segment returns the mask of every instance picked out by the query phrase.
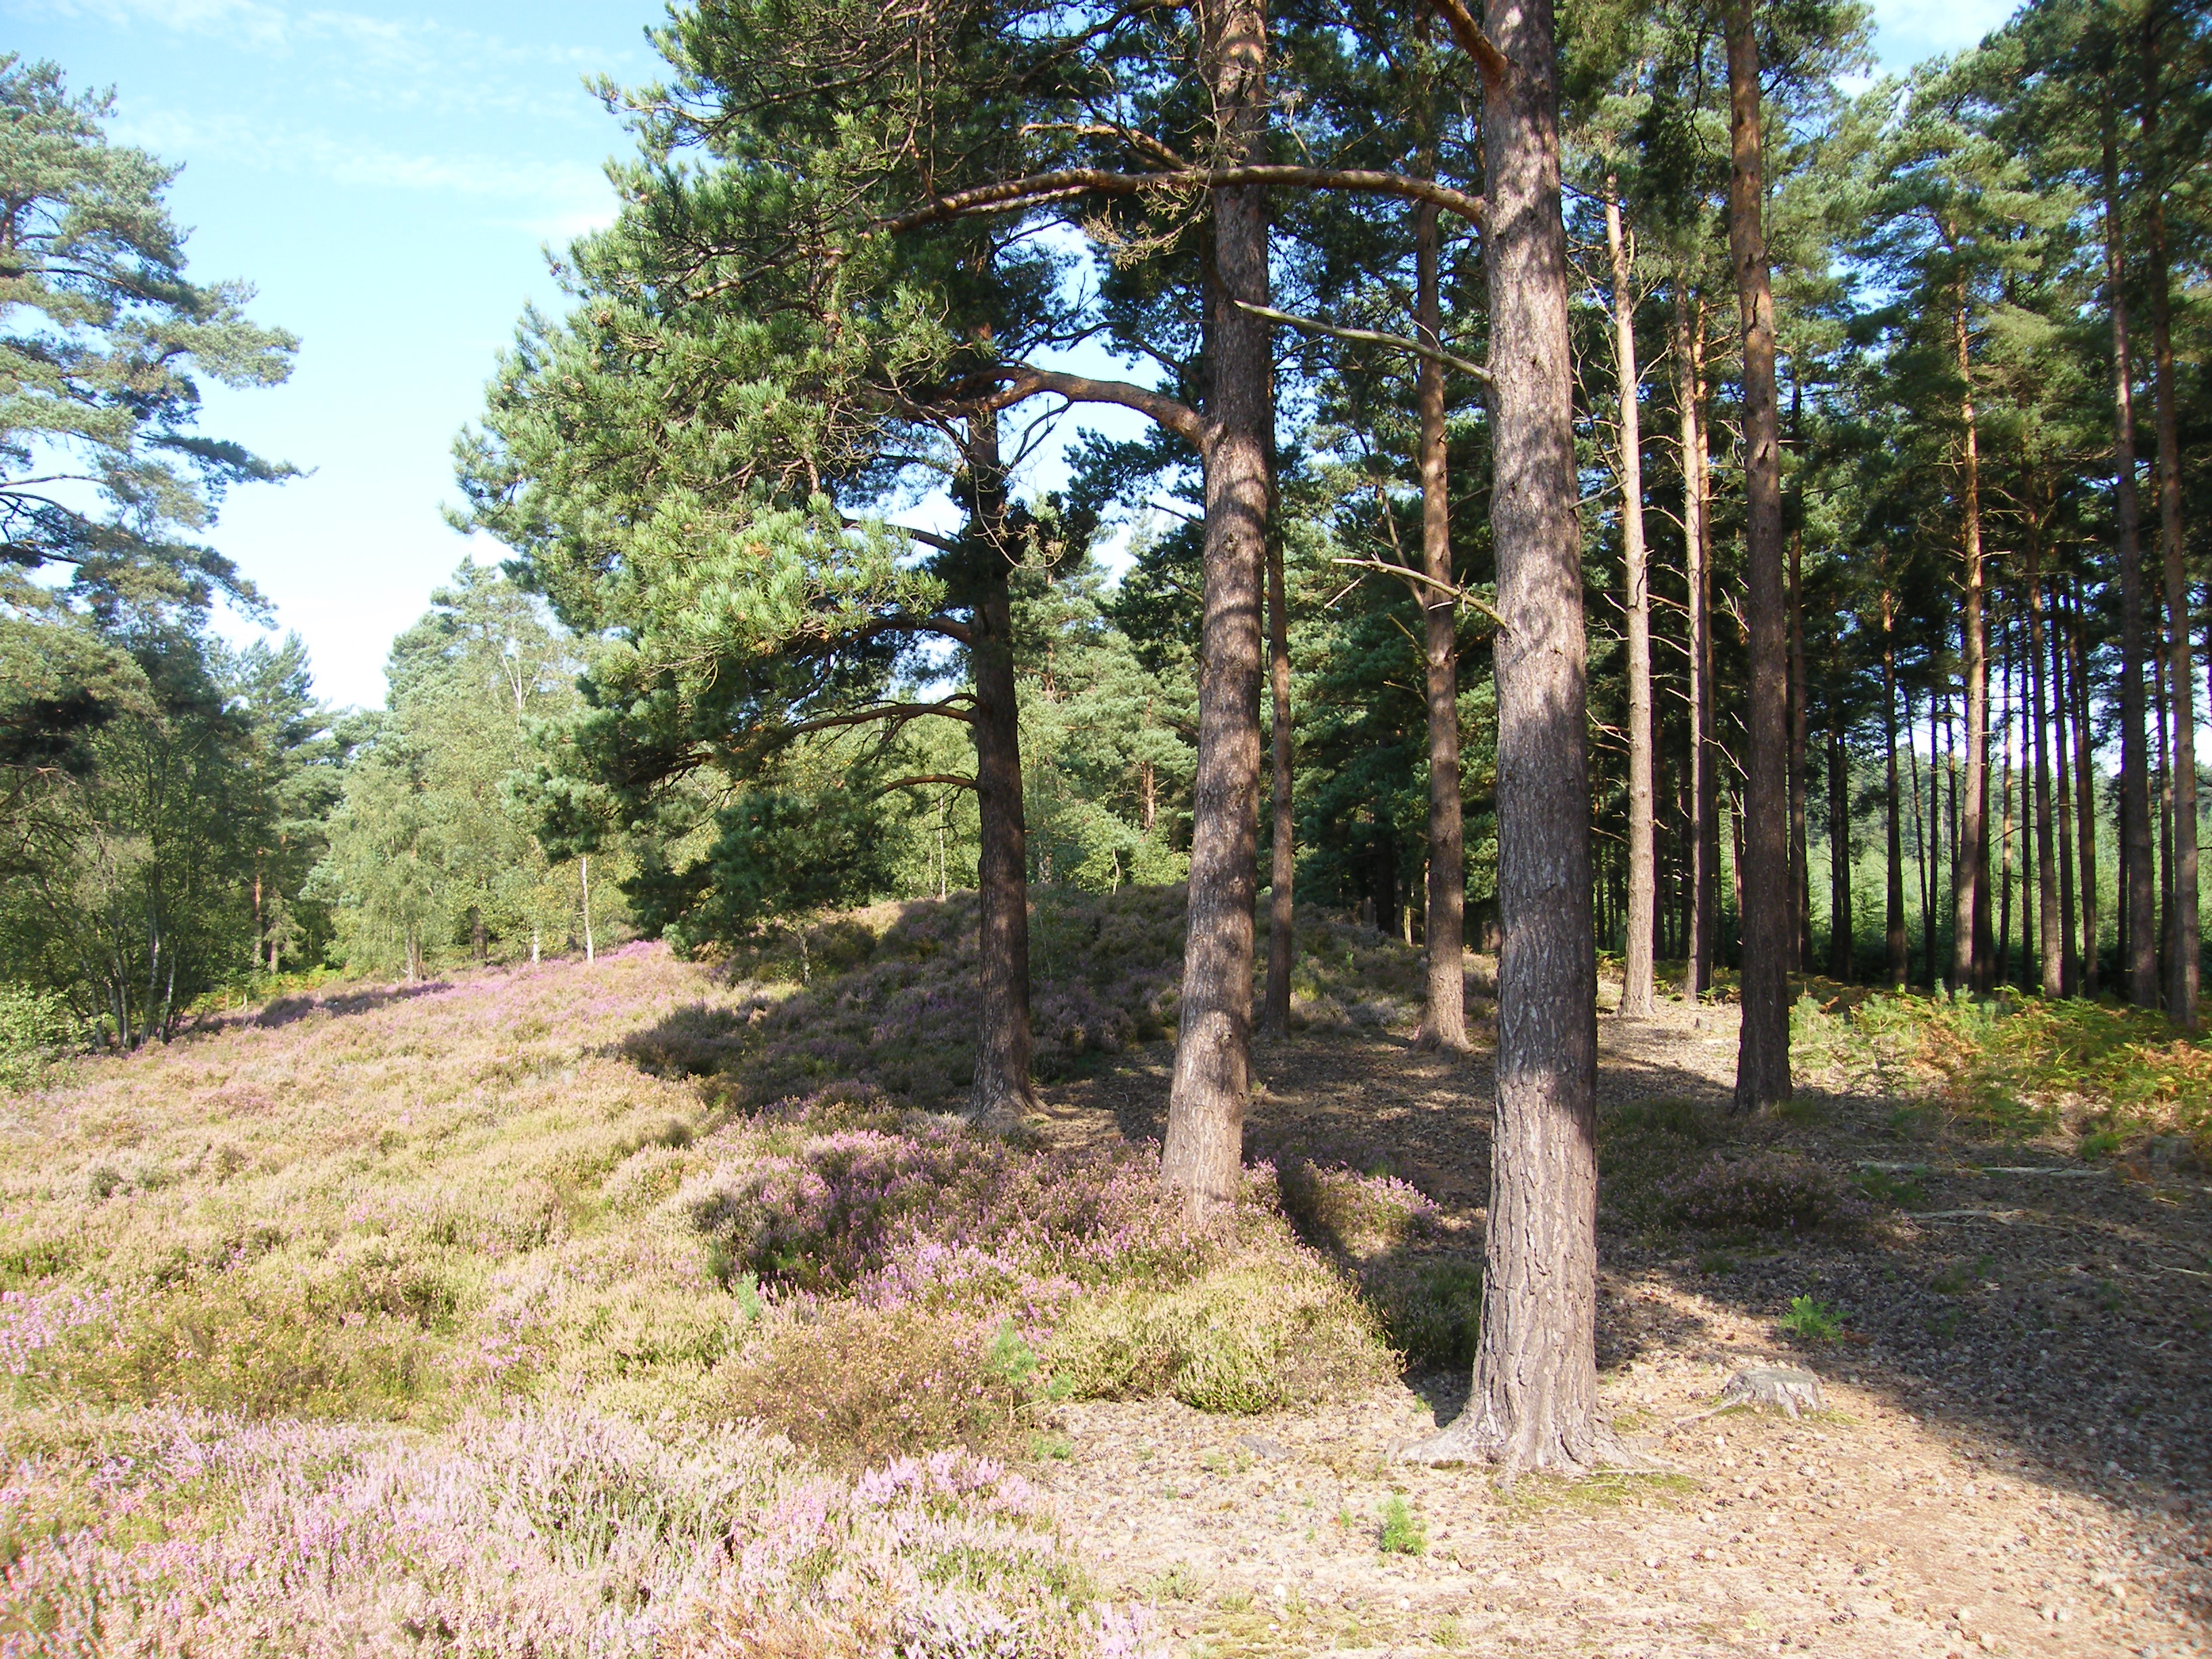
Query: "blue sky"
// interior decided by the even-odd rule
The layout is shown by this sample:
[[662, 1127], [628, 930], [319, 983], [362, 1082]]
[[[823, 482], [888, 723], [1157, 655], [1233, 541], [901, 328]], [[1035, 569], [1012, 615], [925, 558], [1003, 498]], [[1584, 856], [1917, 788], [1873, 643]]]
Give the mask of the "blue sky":
[[[479, 406], [483, 383], [526, 302], [556, 303], [542, 251], [611, 216], [601, 163], [624, 136], [582, 84], [586, 75], [648, 79], [657, 63], [643, 32], [663, 15], [653, 0], [447, 4], [434, 11], [364, 0], [355, 9], [268, 0], [0, 0], [8, 49], [59, 63], [76, 87], [115, 88], [114, 135], [185, 167], [171, 196], [198, 278], [244, 276], [260, 289], [255, 314], [303, 337], [293, 380], [276, 391], [209, 392], [206, 428], [312, 471], [282, 488], [245, 490], [230, 501], [211, 539], [239, 563], [308, 642], [321, 695], [337, 703], [380, 703], [385, 650], [468, 549], [439, 514], [453, 499], [450, 442]], [[1876, 0], [1881, 56], [1893, 67], [1972, 43], [2011, 9], [1996, 0]]]

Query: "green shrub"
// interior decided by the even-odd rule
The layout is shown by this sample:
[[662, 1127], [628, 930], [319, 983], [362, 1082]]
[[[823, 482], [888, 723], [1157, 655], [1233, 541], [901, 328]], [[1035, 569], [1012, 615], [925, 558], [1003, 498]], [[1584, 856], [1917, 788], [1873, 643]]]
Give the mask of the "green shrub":
[[1378, 1264], [1362, 1273], [1363, 1289], [1379, 1317], [1386, 1340], [1413, 1367], [1462, 1368], [1473, 1362], [1480, 1326], [1483, 1271], [1480, 1261], [1460, 1259], [1418, 1260]]
[[1428, 1544], [1425, 1521], [1412, 1510], [1402, 1495], [1393, 1493], [1383, 1505], [1378, 1545], [1381, 1553], [1417, 1556], [1425, 1553]]
[[1834, 1342], [1843, 1333], [1842, 1319], [1832, 1308], [1812, 1297], [1801, 1294], [1791, 1298], [1788, 1310], [1778, 1322], [1783, 1332], [1800, 1340], [1821, 1344]]
[[1277, 1164], [1277, 1184], [1280, 1207], [1310, 1243], [1359, 1255], [1365, 1255], [1429, 1236], [1435, 1229], [1437, 1212], [1433, 1201], [1409, 1183], [1388, 1174], [1366, 1174], [1340, 1164], [1322, 1165], [1300, 1158], [1285, 1158]]
[[1734, 1159], [1716, 1156], [1690, 1174], [1664, 1188], [1671, 1219], [1700, 1230], [1800, 1232], [1850, 1226], [1865, 1219], [1869, 1209], [1866, 1198], [1808, 1160], [1786, 1152], [1763, 1152]]
[[40, 1085], [65, 1059], [80, 1047], [76, 1024], [65, 1002], [58, 996], [19, 984], [0, 983], [0, 1091], [19, 1091]]

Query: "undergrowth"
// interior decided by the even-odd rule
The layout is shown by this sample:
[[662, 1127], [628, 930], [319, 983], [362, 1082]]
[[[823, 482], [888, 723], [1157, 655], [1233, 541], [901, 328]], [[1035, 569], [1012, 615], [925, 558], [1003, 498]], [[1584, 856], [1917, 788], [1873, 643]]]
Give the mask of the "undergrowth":
[[[399, 1647], [486, 1653], [876, 1651], [1139, 1652], [1152, 1639], [1085, 1586], [1015, 1479], [988, 1461], [1045, 1444], [1050, 1406], [1067, 1397], [1168, 1395], [1205, 1411], [1250, 1413], [1344, 1395], [1385, 1379], [1410, 1346], [1469, 1345], [1480, 1282], [1414, 1273], [1382, 1295], [1311, 1235], [1393, 1261], [1425, 1241], [1434, 1207], [1403, 1182], [1333, 1169], [1254, 1167], [1242, 1202], [1199, 1226], [1159, 1187], [1157, 1151], [1079, 1152], [1009, 1144], [921, 1108], [957, 1085], [958, 1006], [933, 1003], [968, 950], [957, 907], [908, 907], [808, 939], [801, 982], [718, 978], [654, 946], [409, 987], [311, 989], [135, 1056], [94, 1058], [14, 1103], [0, 1141], [0, 1382], [11, 1406], [0, 1521], [0, 1650], [36, 1625], [39, 1652], [242, 1649], [308, 1653]], [[1104, 976], [1042, 1004], [1060, 1061], [1164, 1032], [1165, 970], [1180, 913], [1158, 894], [1068, 904], [1043, 932], [1054, 959]], [[1309, 987], [1361, 974], [1377, 941], [1316, 929]], [[253, 1562], [312, 1560], [283, 1583]]]
[[2212, 1042], [2182, 1036], [2160, 1013], [2076, 999], [2044, 1000], [2006, 993], [1989, 1001], [1883, 993], [1857, 1001], [1802, 1000], [1793, 1018], [1793, 1047], [1802, 1063], [1825, 1064], [1873, 1076], [1887, 1086], [1961, 1115], [2011, 1132], [2073, 1131], [2095, 1152], [2112, 1152], [2154, 1137], [2176, 1140], [2199, 1164], [2212, 1160]]

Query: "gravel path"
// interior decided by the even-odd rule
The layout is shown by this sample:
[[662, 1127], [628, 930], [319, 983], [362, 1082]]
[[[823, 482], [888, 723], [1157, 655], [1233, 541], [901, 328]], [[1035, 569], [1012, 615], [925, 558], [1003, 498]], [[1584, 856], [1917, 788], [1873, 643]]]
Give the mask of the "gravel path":
[[[1501, 1488], [1480, 1471], [1430, 1471], [1387, 1463], [1387, 1447], [1457, 1411], [1464, 1377], [1420, 1377], [1345, 1407], [1265, 1419], [1210, 1418], [1166, 1401], [1064, 1407], [1071, 1456], [1041, 1470], [1103, 1586], [1151, 1596], [1194, 1656], [1326, 1652], [1649, 1656], [1716, 1653], [2167, 1655], [2205, 1652], [2212, 1600], [2212, 1198], [2203, 1176], [2085, 1167], [2058, 1146], [2010, 1143], [1833, 1081], [1755, 1133], [1844, 1173], [1881, 1165], [1894, 1200], [1858, 1240], [1703, 1250], [1693, 1237], [1608, 1231], [1602, 1241], [1601, 1391], [1615, 1423], [1670, 1473]], [[1488, 1061], [1428, 1054], [1384, 1032], [1327, 1032], [1261, 1050], [1248, 1147], [1389, 1164], [1437, 1199], [1455, 1236], [1478, 1251], [1488, 1157]], [[1601, 1100], [1726, 1098], [1736, 1043], [1733, 1011], [1666, 1006], [1651, 1022], [1601, 1022]], [[1165, 1049], [1150, 1048], [1113, 1073], [1053, 1091], [1056, 1134], [1158, 1134], [1165, 1104]], [[1735, 1368], [1760, 1361], [1807, 1366], [1823, 1376], [1829, 1409], [1799, 1423], [1742, 1413], [1700, 1417]], [[1774, 1322], [1796, 1294], [1814, 1294], [1844, 1314], [1846, 1339], [1815, 1350], [1792, 1348]], [[1381, 1518], [1395, 1496], [1426, 1528], [1425, 1554], [1382, 1553]]]

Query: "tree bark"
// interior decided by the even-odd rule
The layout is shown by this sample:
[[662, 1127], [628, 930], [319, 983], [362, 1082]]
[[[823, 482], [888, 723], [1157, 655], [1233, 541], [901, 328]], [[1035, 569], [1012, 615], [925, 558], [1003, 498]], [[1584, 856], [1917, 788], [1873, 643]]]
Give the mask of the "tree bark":
[[1809, 732], [1802, 592], [1802, 532], [1793, 532], [1790, 541], [1789, 580], [1790, 635], [1790, 881], [1792, 932], [1802, 971], [1810, 973], [1814, 968], [1809, 911], [1809, 887], [1808, 772]]
[[2089, 732], [2087, 658], [2079, 589], [2071, 592], [2069, 611], [2067, 676], [2072, 696], [2072, 716], [2075, 743], [2075, 778], [2081, 892], [2083, 957], [2081, 982], [2082, 994], [2094, 997], [2101, 984], [2101, 921], [2097, 868], [2094, 756]]
[[[1295, 940], [1294, 921], [1295, 842], [1291, 664], [1287, 642], [1286, 593], [1281, 538], [1273, 524], [1267, 539], [1267, 586], [1271, 729], [1271, 823], [1270, 946], [1263, 1024], [1269, 1035], [1279, 1037], [1287, 1034]], [[1152, 773], [1146, 763], [1146, 830], [1152, 827]]]
[[1830, 894], [1831, 932], [1827, 970], [1831, 978], [1849, 982], [1855, 975], [1855, 940], [1851, 904], [1850, 831], [1849, 760], [1839, 697], [1832, 693], [1828, 738], [1828, 792], [1831, 890]]
[[2060, 994], [2070, 997], [2079, 994], [2081, 982], [2077, 923], [2069, 787], [2074, 773], [2069, 753], [2069, 710], [2064, 670], [2063, 617], [2054, 582], [2051, 600], [2046, 603], [2048, 647], [2043, 664], [2051, 710], [2053, 763], [2051, 787], [2059, 903], [2059, 971], [2057, 981]]
[[1649, 1018], [1654, 1010], [1654, 906], [1655, 896], [1654, 747], [1649, 580], [1641, 489], [1640, 418], [1632, 264], [1622, 220], [1617, 182], [1609, 179], [1606, 212], [1613, 277], [1613, 307], [1619, 392], [1620, 460], [1628, 659], [1628, 795], [1626, 919], [1623, 993], [1619, 1012], [1626, 1018]]
[[1963, 817], [1954, 846], [1953, 988], [1970, 987], [1978, 994], [1986, 990], [1987, 832], [1988, 684], [1984, 565], [1978, 481], [1978, 456], [1966, 302], [1963, 285], [1954, 314], [1954, 344], [1962, 388], [1960, 405], [1963, 434], [1961, 456], [1963, 597], [1961, 636], [1966, 763]]
[[1741, 1019], [1735, 1105], [1748, 1112], [1785, 1101], [1790, 1097], [1788, 973], [1791, 951], [1789, 906], [1787, 647], [1774, 312], [1762, 219], [1761, 100], [1753, 0], [1735, 0], [1728, 18], [1732, 151], [1729, 205], [1729, 239], [1742, 319], [1748, 659]]
[[1003, 1131], [1040, 1105], [1032, 1083], [1025, 824], [1008, 575], [1015, 558], [1006, 542], [1006, 492], [997, 411], [975, 414], [968, 422], [966, 461], [975, 502], [973, 528], [982, 567], [971, 617], [970, 662], [975, 699], [969, 723], [975, 754], [978, 818], [979, 1009], [975, 1069], [966, 1115], [979, 1126]]
[[1905, 927], [1900, 790], [1897, 752], [1897, 680], [1893, 635], [1893, 596], [1885, 566], [1881, 605], [1882, 635], [1883, 703], [1886, 817], [1885, 979], [1893, 992], [1905, 990], [1909, 976], [1909, 950]]
[[[1271, 326], [1237, 305], [1268, 303], [1268, 222], [1264, 185], [1238, 185], [1212, 190], [1213, 248], [1207, 421], [1203, 436], [1206, 507], [1199, 732], [1185, 957], [1162, 1176], [1197, 1218], [1233, 1202], [1239, 1177], [1252, 1020], [1263, 575], [1271, 490], [1267, 438], [1273, 423]], [[1202, 0], [1196, 11], [1203, 70], [1212, 100], [1220, 162], [1231, 167], [1261, 160], [1267, 116], [1265, 0]]]
[[2191, 1031], [2198, 1026], [2202, 945], [2198, 905], [2199, 857], [2195, 732], [2196, 714], [2187, 574], [2184, 561], [2174, 359], [2172, 343], [2169, 258], [2165, 211], [2164, 157], [2160, 133], [2159, 5], [2147, 7], [2143, 21], [2143, 147], [2151, 176], [2146, 214], [2148, 278], [2152, 325], [2156, 441], [2155, 483], [2162, 549], [2172, 720], [2172, 915], [2167, 946], [2167, 1008], [2175, 1024]]
[[[1422, 597], [1429, 766], [1428, 854], [1425, 918], [1427, 964], [1426, 1010], [1419, 1036], [1424, 1042], [1455, 1053], [1468, 1048], [1464, 1006], [1463, 901], [1465, 879], [1457, 710], [1456, 615], [1449, 524], [1445, 397], [1443, 367], [1437, 360], [1423, 357], [1417, 371], [1425, 569], [1431, 580]], [[1442, 349], [1439, 214], [1433, 204], [1416, 207], [1418, 338], [1433, 349]]]
[[1936, 814], [1933, 753], [1933, 726], [1931, 720], [1931, 761], [1927, 804], [1924, 817], [1917, 749], [1911, 745], [1911, 735], [1915, 729], [1911, 694], [1909, 684], [1905, 690], [1904, 708], [1908, 744], [1907, 755], [1918, 857], [1917, 894], [1921, 905], [1924, 971], [1931, 991], [1940, 985], [1936, 958], [1936, 872], [1939, 852], [1936, 842]]
[[1565, 243], [1560, 204], [1556, 55], [1549, 0], [1490, 0], [1487, 33], [1508, 61], [1504, 77], [1486, 79], [1483, 130], [1492, 225], [1484, 242], [1491, 303], [1494, 472], [1492, 519], [1498, 573], [1497, 817], [1501, 924], [1496, 1117], [1480, 1333], [1468, 1405], [1454, 1424], [1407, 1453], [1427, 1462], [1494, 1460], [1515, 1469], [1586, 1470], [1613, 1451], [1597, 1413], [1595, 1358], [1595, 945], [1592, 932], [1583, 587], [1573, 443]]
[[2115, 118], [2107, 109], [2103, 130], [2104, 253], [2112, 341], [2115, 405], [2115, 507], [2122, 594], [2121, 689], [2124, 909], [2127, 938], [2122, 968], [2130, 1002], [2146, 1008], [2157, 1006], [2159, 994], [2148, 775], [2150, 758], [2146, 727], [2144, 598], [2140, 540], [2130, 343], [2124, 291]]
[[1687, 832], [1689, 922], [1686, 947], [1685, 994], [1697, 1001], [1711, 986], [1717, 879], [1711, 866], [1713, 787], [1711, 733], [1709, 582], [1706, 571], [1705, 496], [1705, 441], [1702, 419], [1703, 311], [1691, 297], [1686, 267], [1679, 279], [1675, 313], [1676, 384], [1684, 489], [1684, 528], [1689, 624], [1688, 694], [1690, 717]]
[[[2028, 616], [2028, 684], [2030, 727], [2033, 738], [2033, 817], [2039, 902], [2038, 987], [2045, 998], [2065, 994], [2068, 986], [2056, 856], [2052, 836], [2051, 757], [2047, 687], [2048, 660], [2040, 563], [2041, 522], [2031, 521], [2026, 552], [2026, 576]], [[2063, 738], [2060, 738], [2061, 763], [2063, 767]]]

